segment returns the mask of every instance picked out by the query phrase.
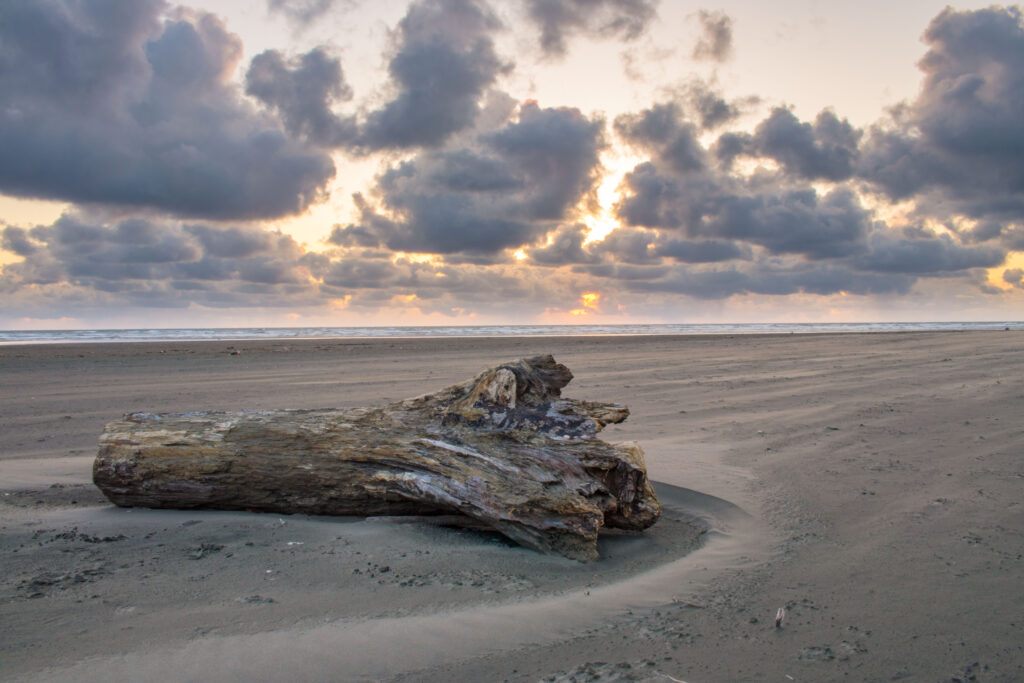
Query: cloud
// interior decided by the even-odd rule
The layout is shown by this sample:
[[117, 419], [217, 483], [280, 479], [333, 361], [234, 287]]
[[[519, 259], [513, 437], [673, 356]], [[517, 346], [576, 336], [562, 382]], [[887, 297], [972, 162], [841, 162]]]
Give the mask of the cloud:
[[916, 239], [897, 238], [889, 231], [872, 234], [870, 242], [870, 250], [854, 260], [859, 269], [882, 272], [925, 274], [967, 270], [973, 268], [990, 268], [1002, 264], [1006, 256], [1005, 250], [995, 247], [967, 247], [955, 244], [949, 236], [921, 236]]
[[393, 32], [389, 69], [391, 98], [375, 106], [364, 102], [362, 116], [338, 114], [338, 105], [353, 99], [353, 92], [345, 80], [340, 60], [322, 46], [290, 58], [275, 50], [267, 50], [253, 58], [246, 75], [246, 91], [280, 118], [290, 135], [315, 145], [367, 156], [373, 152], [422, 148], [440, 149], [456, 134], [474, 127], [480, 119], [494, 114], [496, 97], [491, 89], [499, 76], [511, 70], [512, 65], [498, 58], [491, 35], [503, 27], [484, 0], [420, 0], [413, 2]]
[[854, 195], [849, 190], [839, 189], [821, 197], [813, 188], [780, 191], [776, 193], [750, 192], [735, 182], [718, 182], [714, 177], [703, 176], [684, 183], [669, 175], [661, 174], [651, 165], [640, 165], [626, 176], [625, 183], [630, 193], [618, 206], [618, 215], [626, 224], [644, 227], [681, 229], [687, 236], [705, 239], [736, 240], [761, 246], [776, 254], [797, 253], [813, 258], [831, 258], [849, 255], [863, 249], [870, 221], [869, 213], [860, 207]]
[[[799, 121], [789, 110], [777, 108], [750, 134], [724, 133], [707, 148], [677, 102], [669, 102], [615, 120], [616, 131], [635, 148], [648, 152], [651, 160], [640, 163], [623, 178], [623, 192], [615, 211], [625, 227], [610, 234], [604, 246], [591, 248], [618, 263], [660, 265], [668, 258], [683, 263], [732, 263], [731, 267], [675, 270], [677, 279], [650, 286], [702, 296], [729, 296], [728, 292], [769, 293], [899, 292], [921, 277], [963, 276], [971, 270], [996, 267], [1005, 260], [1007, 239], [1001, 226], [975, 226], [975, 233], [939, 235], [922, 228], [895, 229], [876, 219], [851, 184], [837, 184], [831, 190], [817, 189], [810, 181], [827, 179], [837, 183], [853, 180], [858, 161], [860, 132], [826, 109], [812, 124]], [[737, 155], [777, 160], [779, 170], [740, 175], [730, 169]], [[795, 275], [788, 278], [774, 263], [784, 263]], [[987, 246], [971, 246], [972, 241], [988, 241]]]
[[624, 193], [615, 207], [616, 215], [624, 225], [651, 228], [688, 229], [699, 224], [705, 212], [713, 211], [711, 204], [714, 198], [723, 192], [720, 179], [712, 174], [690, 174], [684, 182], [673, 173], [663, 172], [650, 161], [639, 164], [623, 178]]
[[704, 213], [702, 225], [690, 227], [693, 233], [707, 236], [740, 240], [762, 246], [775, 254], [802, 254], [811, 258], [834, 258], [854, 254], [861, 250], [870, 224], [870, 214], [861, 207], [855, 195], [847, 189], [837, 189], [821, 197], [813, 188], [770, 194], [761, 193], [744, 196], [726, 196], [717, 198], [711, 211]]
[[736, 242], [716, 240], [693, 241], [685, 240], [670, 240], [657, 246], [655, 252], [659, 256], [669, 257], [679, 262], [692, 263], [710, 263], [752, 258], [749, 248], [742, 247]]
[[480, 132], [442, 150], [427, 150], [379, 175], [377, 185], [380, 207], [387, 215], [373, 209], [362, 199], [360, 222], [332, 232], [332, 241], [337, 244], [372, 243], [371, 234], [392, 250], [482, 256], [529, 244], [539, 235], [555, 228], [578, 205], [592, 195], [600, 169], [599, 154], [604, 145], [604, 120], [587, 118], [575, 109], [544, 109], [528, 102], [518, 110], [518, 118], [495, 130]]
[[324, 48], [318, 47], [298, 57], [288, 60], [277, 50], [267, 50], [254, 57], [246, 74], [246, 93], [261, 101], [281, 117], [289, 134], [294, 137], [302, 137], [314, 144], [327, 147], [336, 147], [350, 144], [357, 136], [357, 125], [354, 117], [342, 118], [333, 113], [332, 106], [337, 103], [351, 100], [354, 95], [345, 81], [339, 59], [329, 56]]
[[605, 257], [605, 263], [636, 265], [654, 265], [659, 264], [661, 260], [656, 251], [656, 243], [659, 239], [659, 234], [655, 231], [631, 228], [619, 228], [609, 234], [599, 242], [592, 244], [590, 248], [591, 252]]
[[282, 14], [293, 24], [300, 28], [306, 27], [329, 12], [338, 2], [338, 0], [267, 0], [268, 12]]
[[[585, 226], [577, 224], [563, 227], [550, 236], [545, 244], [529, 248], [528, 253], [531, 263], [548, 266], [589, 265], [585, 272], [611, 277], [621, 277], [625, 271], [620, 266], [661, 266], [668, 258], [671, 262], [698, 264], [751, 259], [750, 249], [737, 243], [720, 240], [678, 240], [658, 231], [635, 228], [618, 228], [602, 239], [585, 244], [589, 231]], [[628, 272], [649, 274], [654, 271], [641, 269]]]
[[1015, 269], [1005, 269], [1002, 275], [1003, 281], [1015, 287], [1024, 289], [1024, 269], [1017, 268]]
[[511, 68], [496, 55], [491, 34], [501, 27], [499, 20], [483, 2], [476, 0], [421, 0], [412, 5], [396, 29], [394, 53], [387, 66], [396, 92], [390, 101], [368, 115], [357, 143], [366, 150], [395, 149], [414, 147], [438, 147], [456, 133], [473, 125], [480, 112], [479, 101], [498, 76]]
[[675, 293], [709, 300], [722, 299], [737, 295], [752, 294], [784, 296], [802, 292], [825, 296], [843, 292], [861, 295], [907, 294], [914, 282], [913, 278], [895, 274], [867, 274], [833, 264], [802, 264], [794, 262], [779, 263], [763, 263], [743, 268], [736, 266], [701, 268], [680, 266], [666, 272], [659, 278], [637, 279], [627, 282], [627, 287], [635, 291]]
[[520, 108], [518, 120], [485, 137], [484, 141], [502, 158], [506, 160], [524, 179], [529, 188], [522, 209], [529, 218], [559, 220], [592, 189], [600, 168], [599, 155], [604, 145], [604, 120], [598, 117], [588, 118], [575, 108], [542, 108], [534, 103], [527, 103]]
[[225, 228], [215, 228], [201, 225], [182, 225], [183, 231], [196, 239], [205, 255], [218, 258], [229, 259], [247, 258], [273, 249], [274, 234], [266, 231], [253, 228], [229, 227]]
[[242, 52], [241, 42], [214, 15], [183, 10], [163, 14], [164, 4], [155, 0], [56, 0], [52, 2], [4, 3], [0, 8], [0, 191], [13, 195], [156, 209], [177, 215], [225, 219], [281, 216], [300, 212], [319, 198], [335, 169], [329, 156], [287, 138], [276, 124], [248, 106], [230, 80]]
[[709, 130], [717, 128], [727, 123], [731, 123], [744, 113], [744, 109], [759, 102], [760, 98], [753, 96], [747, 97], [732, 101], [726, 100], [723, 95], [709, 84], [700, 80], [694, 80], [685, 86], [682, 92], [682, 99], [688, 106], [690, 112], [696, 119], [702, 129]]
[[38, 247], [29, 237], [28, 232], [22, 228], [15, 226], [9, 226], [4, 228], [0, 236], [0, 248], [11, 252], [19, 256], [28, 257], [35, 253]]
[[[0, 289], [9, 311], [97, 306], [323, 307], [330, 300], [362, 313], [387, 308], [456, 316], [472, 309], [530, 316], [575, 308], [581, 292], [600, 292], [603, 312], [634, 301], [670, 305], [682, 296], [713, 301], [738, 296], [837, 295], [887, 296], [972, 290], [1010, 297], [1011, 289], [992, 286], [989, 272], [1000, 267], [1004, 283], [1023, 289], [1021, 269], [1008, 267], [1007, 251], [1024, 249], [1024, 35], [1020, 9], [945, 10], [929, 25], [922, 92], [877, 125], [863, 131], [828, 108], [806, 122], [786, 107], [773, 108], [747, 133], [733, 125], [758, 99], [728, 99], [712, 81], [684, 81], [659, 102], [608, 121], [575, 109], [517, 102], [496, 87], [512, 66], [497, 55], [494, 40], [502, 25], [484, 0], [416, 0], [393, 31], [387, 55], [388, 88], [356, 103], [339, 58], [322, 46], [295, 55], [267, 49], [243, 66], [244, 91], [236, 81], [243, 46], [216, 17], [150, 0], [52, 0], [0, 5], [0, 192], [65, 199], [83, 204], [49, 225], [30, 228], [0, 224], [0, 247], [21, 260], [0, 266]], [[636, 39], [653, 16], [655, 2], [638, 0], [531, 0], [526, 6], [548, 56], [560, 55], [575, 34]], [[259, 226], [257, 220], [300, 212], [322, 196], [335, 168], [328, 152], [378, 156], [382, 165], [370, 188], [353, 196], [355, 215], [333, 227], [322, 254], [311, 252], [284, 233]], [[614, 213], [622, 225], [600, 240], [588, 242], [610, 139], [643, 158], [622, 180]], [[732, 22], [726, 15], [702, 12], [698, 58], [720, 63], [732, 49]], [[270, 2], [267, 7], [298, 24], [314, 21], [335, 2]], [[886, 199], [911, 199], [915, 208], [892, 225], [876, 207]]]
[[[117, 293], [124, 300], [142, 305], [186, 305], [192, 302], [213, 304], [228, 295], [233, 305], [272, 305], [275, 299], [287, 299], [288, 285], [305, 288], [317, 264], [316, 255], [306, 253], [290, 236], [251, 227], [216, 228], [208, 225], [130, 218], [115, 222], [93, 221], [79, 214], [66, 213], [52, 224], [25, 230], [11, 225], [3, 229], [3, 246], [25, 257], [23, 261], [5, 266], [0, 276], [0, 287], [9, 294], [24, 292], [27, 286], [58, 288], [73, 287], [86, 292]], [[247, 296], [258, 291], [260, 296]]]
[[813, 124], [802, 122], [789, 110], [784, 108], [775, 108], [767, 119], [759, 124], [749, 142], [752, 152], [757, 155], [774, 159], [792, 175], [807, 180], [821, 180], [840, 181], [850, 178], [855, 169], [861, 132], [854, 128], [846, 119], [841, 120], [830, 110], [824, 110], [818, 114]]
[[693, 50], [692, 55], [694, 59], [721, 62], [726, 61], [732, 54], [733, 47], [732, 38], [732, 28], [733, 20], [722, 11], [710, 12], [706, 10], [700, 10], [697, 15], [701, 28], [702, 33]]
[[573, 34], [577, 34], [620, 37], [625, 40], [634, 40], [644, 33], [648, 25], [656, 16], [656, 0], [527, 0], [528, 17], [541, 29], [540, 44], [545, 54], [552, 56], [563, 56], [567, 51], [567, 38]]
[[[841, 187], [822, 195], [814, 189], [759, 188], [707, 173], [696, 178], [659, 172], [654, 164], [640, 164], [624, 178], [628, 194], [618, 206], [618, 216], [628, 225], [674, 231], [679, 230], [691, 237], [715, 242], [726, 241], [705, 253], [735, 254], [730, 258], [744, 258], [743, 252], [730, 252], [744, 244], [760, 247], [775, 255], [797, 254], [812, 260], [846, 260], [858, 270], [921, 275], [997, 266], [1006, 256], [1004, 247], [969, 247], [923, 230], [911, 237], [894, 237], [892, 229], [875, 221], [850, 189]], [[667, 240], [653, 252], [658, 255], [674, 256]]]
[[895, 108], [890, 121], [875, 126], [862, 146], [859, 173], [892, 199], [916, 198], [919, 212], [940, 217], [960, 214], [976, 218], [1024, 220], [1024, 98], [1024, 29], [1020, 7], [996, 7], [960, 12], [948, 7], [932, 20], [923, 37], [929, 48], [919, 65], [925, 76], [917, 99]]
[[583, 244], [589, 232], [588, 228], [581, 224], [572, 224], [559, 229], [549, 237], [551, 242], [529, 249], [530, 262], [537, 265], [546, 266], [561, 266], [569, 264], [573, 264], [593, 262], [595, 258], [589, 251], [585, 250]]
[[614, 125], [616, 132], [628, 142], [637, 147], [655, 153], [657, 159], [680, 173], [703, 172], [707, 165], [705, 150], [698, 140], [698, 129], [694, 124], [686, 120], [680, 107], [674, 102], [658, 104], [637, 114], [625, 115], [616, 118]]
[[771, 159], [778, 163], [789, 178], [800, 181], [821, 180], [837, 182], [850, 179], [856, 172], [860, 152], [859, 147], [863, 132], [855, 128], [845, 119], [841, 119], [832, 111], [827, 109], [820, 112], [813, 123], [800, 121], [788, 108], [775, 107], [769, 116], [758, 124], [753, 134], [724, 132], [713, 145], [712, 154], [726, 168], [730, 168], [737, 157], [745, 156], [762, 159]]

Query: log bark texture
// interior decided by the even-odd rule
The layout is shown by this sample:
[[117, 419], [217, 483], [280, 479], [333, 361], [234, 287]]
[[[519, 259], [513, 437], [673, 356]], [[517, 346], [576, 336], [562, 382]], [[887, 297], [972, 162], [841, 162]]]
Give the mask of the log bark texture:
[[335, 515], [463, 514], [528, 547], [581, 560], [597, 559], [597, 533], [602, 526], [642, 531], [659, 519], [660, 506], [647, 477], [641, 448], [634, 443], [608, 444], [595, 436], [606, 424], [624, 421], [630, 412], [622, 405], [561, 398], [560, 391], [572, 378], [571, 371], [548, 355], [497, 365], [466, 382], [434, 393], [376, 408], [163, 414], [132, 413], [105, 426], [93, 471], [94, 483], [116, 505], [161, 508], [204, 508]]

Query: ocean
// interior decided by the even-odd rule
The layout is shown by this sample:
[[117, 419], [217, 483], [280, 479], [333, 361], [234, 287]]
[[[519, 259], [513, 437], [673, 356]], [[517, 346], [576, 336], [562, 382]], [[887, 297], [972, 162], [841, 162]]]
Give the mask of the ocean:
[[0, 344], [73, 343], [219, 340], [385, 338], [543, 336], [672, 335], [802, 334], [827, 333], [999, 330], [1024, 330], [1024, 322], [1018, 321], [998, 322], [926, 322], [707, 324], [561, 325], [339, 327], [168, 328], [74, 330], [0, 330]]

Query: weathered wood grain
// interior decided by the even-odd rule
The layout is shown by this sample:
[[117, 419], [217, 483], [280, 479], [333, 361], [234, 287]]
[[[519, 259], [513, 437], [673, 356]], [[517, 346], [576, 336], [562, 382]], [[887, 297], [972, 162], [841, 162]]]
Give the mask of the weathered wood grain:
[[437, 392], [375, 408], [162, 414], [131, 413], [105, 426], [94, 468], [94, 482], [116, 505], [164, 508], [206, 508], [334, 515], [460, 514], [475, 519], [527, 547], [580, 560], [597, 559], [597, 533], [602, 526], [642, 531], [659, 519], [660, 506], [648, 480], [641, 448], [635, 444], [608, 444], [595, 436], [607, 424], [625, 421], [629, 409], [619, 405], [562, 398], [559, 392], [572, 378], [571, 371], [548, 355], [497, 365], [466, 382]]

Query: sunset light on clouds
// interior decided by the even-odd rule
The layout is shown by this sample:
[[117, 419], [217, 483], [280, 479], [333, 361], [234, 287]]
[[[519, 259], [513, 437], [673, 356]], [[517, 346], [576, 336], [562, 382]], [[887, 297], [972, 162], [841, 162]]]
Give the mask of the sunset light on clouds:
[[1024, 20], [1020, 6], [923, 1], [862, 3], [632, 0], [386, 0], [193, 0], [13, 0], [0, 7], [0, 328], [185, 326], [434, 325], [513, 323], [1017, 320], [1024, 309]]

